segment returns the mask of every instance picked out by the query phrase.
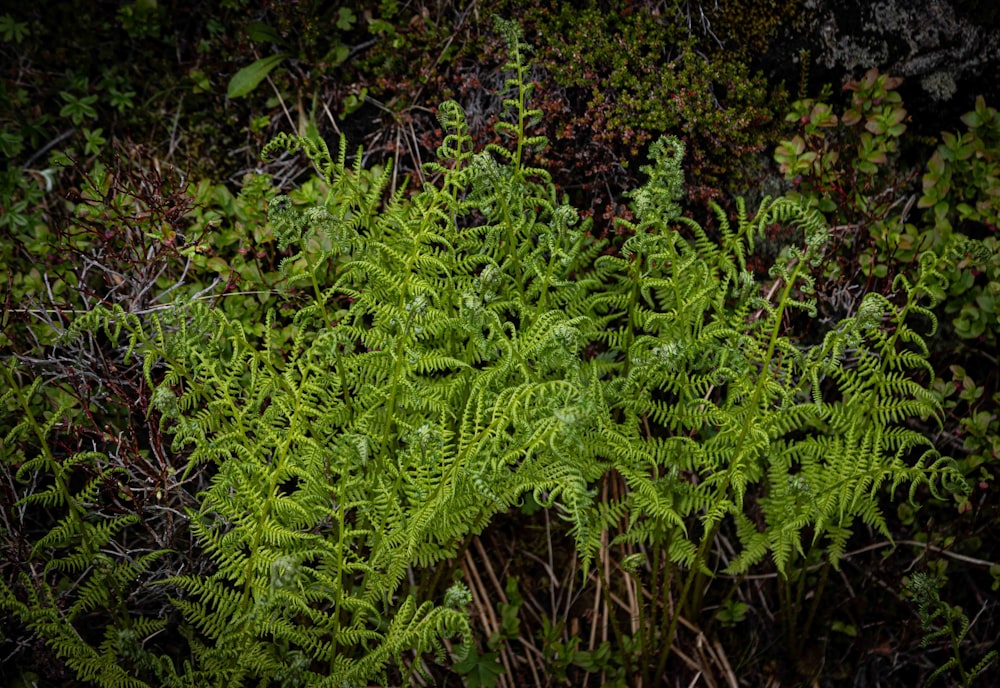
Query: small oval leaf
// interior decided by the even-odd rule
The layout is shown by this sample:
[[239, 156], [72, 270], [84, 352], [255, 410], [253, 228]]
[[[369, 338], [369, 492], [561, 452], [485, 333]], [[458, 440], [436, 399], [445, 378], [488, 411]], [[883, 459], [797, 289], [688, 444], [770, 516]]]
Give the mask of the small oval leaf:
[[247, 32], [248, 36], [252, 41], [260, 43], [271, 43], [280, 44], [282, 41], [280, 34], [275, 29], [268, 25], [258, 21], [252, 21], [247, 27]]
[[229, 98], [237, 98], [242, 97], [252, 92], [263, 79], [279, 64], [289, 56], [285, 54], [277, 54], [259, 59], [238, 71], [231, 79], [228, 86], [227, 94]]

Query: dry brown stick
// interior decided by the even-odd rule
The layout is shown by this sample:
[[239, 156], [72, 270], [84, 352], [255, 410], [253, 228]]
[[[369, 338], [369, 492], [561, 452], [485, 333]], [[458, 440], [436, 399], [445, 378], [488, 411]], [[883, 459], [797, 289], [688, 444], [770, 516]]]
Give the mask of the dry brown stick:
[[720, 663], [722, 671], [730, 688], [738, 688], [738, 681], [728, 660], [728, 658], [720, 643], [717, 640], [712, 643], [714, 650], [714, 655]]
[[705, 641], [703, 635], [699, 635], [696, 641], [695, 649], [699, 662], [699, 672], [703, 677], [710, 688], [717, 688], [717, 684], [714, 674], [710, 669], [714, 662], [710, 656], [711, 650]]
[[[592, 620], [588, 645], [588, 651], [593, 652], [596, 644], [596, 636], [598, 624], [598, 617], [600, 609], [602, 591], [599, 581], [595, 588], [594, 601], [592, 611], [593, 616]], [[593, 572], [590, 575], [592, 579], [595, 575]]]
[[[480, 592], [483, 608], [487, 611], [491, 626], [489, 630], [490, 635], [501, 633], [501, 626], [493, 611], [493, 605], [489, 603], [489, 596], [470, 552], [466, 549], [466, 559], [470, 573], [474, 576]], [[508, 603], [503, 589], [500, 585], [478, 536], [475, 536], [473, 542], [482, 557], [487, 574], [495, 586], [500, 600], [504, 604]], [[513, 660], [507, 643], [501, 643], [499, 649], [499, 654], [501, 662], [505, 668], [506, 674], [499, 677], [501, 685], [513, 687], [509, 684], [513, 677], [512, 667]]]
[[[601, 536], [601, 555], [604, 568], [604, 579], [610, 593], [611, 589], [610, 584], [610, 572], [611, 558], [609, 550], [609, 534], [607, 528], [603, 528]], [[607, 642], [611, 610], [606, 597], [603, 604], [604, 610], [602, 629], [602, 642]], [[608, 500], [608, 496], [607, 492], [608, 486], [606, 479], [602, 488], [602, 503], [606, 504]]]
[[544, 654], [532, 643], [525, 641], [523, 637], [520, 637], [519, 640], [526, 650], [536, 658], [534, 662], [526, 656], [525, 658], [534, 679], [535, 686], [542, 688], [544, 685], [541, 680], [537, 669], [535, 665], [535, 661], [544, 662]]
[[[565, 616], [568, 617], [571, 608], [574, 602], [574, 586], [577, 563], [578, 560], [575, 551], [571, 559], [570, 568], [567, 577], [568, 582], [567, 589], [565, 596]], [[555, 615], [558, 616], [558, 609], [555, 610]]]
[[[477, 608], [484, 625], [488, 637], [500, 632], [499, 626], [491, 604], [489, 604], [489, 598], [470, 551], [466, 548], [463, 568], [470, 583], [469, 587], [473, 597], [473, 603]], [[511, 669], [504, 653], [500, 653], [500, 657], [505, 669], [506, 674], [499, 677], [500, 683], [506, 687], [508, 683], [506, 677], [512, 676]]]
[[473, 537], [473, 544], [484, 563], [487, 574], [497, 591], [500, 601], [505, 604], [509, 602], [506, 597], [504, 586], [501, 585], [491, 565], [486, 551], [479, 536]]
[[[894, 542], [888, 541], [874, 543], [846, 553], [841, 556], [842, 560], [847, 560], [854, 556], [886, 547], [909, 546], [919, 547], [965, 563], [988, 568], [995, 566], [1000, 566], [998, 563], [972, 557], [956, 553], [936, 545], [913, 540], [899, 540]], [[718, 578], [733, 580], [764, 580], [777, 578], [780, 574], [776, 572], [767, 574], [735, 575], [717, 574]], [[812, 571], [820, 568], [826, 564], [822, 562], [806, 567], [806, 571]]]
[[[473, 540], [473, 544], [482, 559], [488, 577], [494, 586], [501, 604], [510, 604], [505, 593], [505, 587], [501, 585], [500, 581], [491, 564], [490, 560], [479, 536], [476, 536]], [[508, 669], [508, 674], [512, 677], [509, 667], [513, 664], [514, 658], [510, 653], [512, 652], [508, 643], [503, 643], [500, 648], [501, 650], [501, 658], [504, 664]], [[532, 670], [534, 673], [534, 668], [532, 665]]]
[[[879, 543], [879, 547], [897, 545], [904, 545], [920, 547], [925, 549], [962, 562], [984, 567], [989, 568], [1000, 565], [996, 563], [956, 553], [939, 546], [912, 540], [901, 540], [894, 542]], [[872, 545], [871, 549], [877, 548]]]
[[631, 632], [633, 636], [637, 635], [639, 631], [639, 608], [637, 600], [639, 593], [639, 578], [626, 575], [626, 591], [628, 598], [628, 611], [629, 615]]

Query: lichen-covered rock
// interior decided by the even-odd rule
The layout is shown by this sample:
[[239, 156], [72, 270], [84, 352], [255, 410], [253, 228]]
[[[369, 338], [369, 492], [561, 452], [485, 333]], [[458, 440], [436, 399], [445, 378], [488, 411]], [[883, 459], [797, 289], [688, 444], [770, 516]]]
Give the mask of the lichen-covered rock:
[[[816, 64], [846, 77], [872, 67], [918, 82], [927, 96], [935, 101], [948, 101], [958, 90], [960, 81], [995, 74], [1000, 62], [1000, 34], [995, 17], [989, 13], [971, 12], [970, 3], [957, 0], [881, 0], [875, 3], [864, 0], [811, 0], [805, 4], [814, 10], [814, 44], [812, 57]], [[982, 87], [996, 86], [993, 80], [983, 80]]]

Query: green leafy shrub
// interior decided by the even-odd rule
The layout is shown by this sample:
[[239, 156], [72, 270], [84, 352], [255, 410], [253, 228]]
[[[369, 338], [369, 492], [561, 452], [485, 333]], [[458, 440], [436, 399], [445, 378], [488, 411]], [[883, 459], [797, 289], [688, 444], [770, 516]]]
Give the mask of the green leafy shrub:
[[[956, 439], [961, 439], [961, 449], [967, 453], [958, 461], [962, 473], [978, 483], [978, 487], [984, 491], [988, 490], [995, 479], [993, 472], [1000, 463], [1000, 392], [988, 393], [988, 387], [995, 384], [993, 377], [988, 374], [975, 379], [963, 366], [953, 364], [948, 367], [952, 377], [949, 381], [938, 377], [935, 381], [934, 390], [941, 400], [947, 413], [959, 423], [955, 433]], [[965, 500], [962, 504], [963, 510], [971, 510], [972, 504]]]
[[[844, 86], [851, 94], [850, 104], [837, 116], [826, 91], [817, 99], [806, 98], [796, 101], [785, 119], [797, 123], [800, 132], [778, 144], [773, 156], [785, 178], [795, 186], [789, 195], [804, 200], [827, 216], [835, 228], [835, 246], [825, 271], [832, 285], [863, 281], [867, 286], [888, 285], [890, 276], [910, 270], [925, 251], [937, 254], [942, 281], [933, 287], [958, 336], [994, 344], [1000, 293], [1000, 247], [995, 236], [998, 183], [997, 151], [1000, 147], [1000, 118], [979, 98], [975, 109], [962, 117], [970, 129], [963, 134], [945, 132], [923, 175], [923, 194], [916, 194], [913, 183], [920, 169], [908, 168], [899, 160], [907, 113], [897, 89], [902, 80], [871, 70], [861, 79]], [[915, 200], [917, 208], [928, 208], [922, 218], [911, 217]]]
[[806, 22], [811, 16], [811, 4], [796, 0], [778, 0], [762, 3], [751, 0], [729, 0], [723, 3], [709, 3], [699, 2], [695, 8], [688, 4], [687, 11], [698, 18], [691, 21], [700, 31], [708, 33], [718, 41], [716, 47], [719, 53], [725, 52], [739, 55], [749, 62], [770, 52], [773, 47], [773, 42], [782, 27], [787, 27], [790, 22]]
[[936, 227], [940, 231], [952, 230], [952, 223], [957, 218], [960, 222], [980, 223], [995, 232], [1000, 223], [1000, 118], [994, 108], [988, 107], [981, 96], [976, 99], [975, 108], [961, 117], [968, 130], [964, 133], [943, 133], [941, 143], [928, 162], [927, 171], [923, 177], [923, 194], [918, 203], [919, 207], [932, 209]]
[[960, 242], [950, 255], [947, 312], [952, 314], [956, 334], [965, 339], [982, 339], [988, 346], [997, 343], [997, 324], [1000, 320], [1000, 239], [996, 236], [1000, 221], [1000, 118], [995, 109], [986, 105], [982, 97], [977, 97], [974, 109], [961, 117], [968, 129], [963, 133], [942, 132], [942, 141], [928, 161], [922, 180], [923, 192], [917, 205], [928, 210], [934, 224], [929, 236], [935, 237], [931, 247], [940, 250], [956, 237], [966, 235], [981, 241], [975, 242]]
[[828, 102], [832, 93], [826, 89], [818, 99], [806, 98], [795, 101], [785, 119], [798, 124], [799, 133], [779, 144], [773, 156], [780, 170], [797, 187], [793, 197], [805, 199], [840, 225], [863, 219], [869, 222], [883, 220], [892, 200], [879, 200], [878, 192], [899, 184], [900, 180], [888, 176], [896, 170], [887, 163], [899, 153], [899, 139], [906, 129], [905, 121], [907, 114], [897, 89], [902, 80], [871, 69], [859, 80], [846, 83], [844, 89], [851, 92], [850, 104], [838, 118]]

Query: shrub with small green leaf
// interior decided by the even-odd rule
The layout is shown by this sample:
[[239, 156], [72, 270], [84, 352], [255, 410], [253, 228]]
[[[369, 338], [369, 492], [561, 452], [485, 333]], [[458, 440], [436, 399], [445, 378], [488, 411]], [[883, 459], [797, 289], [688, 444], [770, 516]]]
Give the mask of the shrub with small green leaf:
[[[832, 291], [852, 282], [887, 285], [894, 274], [911, 272], [922, 253], [930, 251], [937, 255], [941, 282], [931, 286], [958, 335], [966, 339], [979, 339], [988, 345], [996, 342], [1000, 306], [1000, 245], [995, 234], [1000, 177], [997, 152], [1000, 148], [1000, 117], [979, 98], [975, 109], [962, 117], [969, 129], [965, 134], [943, 132], [942, 142], [930, 157], [923, 178], [922, 195], [913, 187], [920, 169], [904, 167], [899, 159], [907, 115], [897, 88], [902, 80], [870, 69], [861, 80], [845, 85], [851, 96], [850, 103], [839, 116], [835, 113], [827, 90], [818, 99], [804, 98], [795, 102], [785, 120], [798, 123], [799, 133], [777, 145], [773, 156], [785, 178], [795, 186], [788, 196], [804, 200], [824, 214], [834, 226], [834, 247], [825, 272]], [[927, 208], [921, 217], [916, 209]]]
[[[1000, 222], [1000, 117], [995, 109], [986, 105], [982, 97], [977, 97], [974, 109], [961, 117], [968, 129], [963, 133], [942, 132], [942, 141], [928, 161], [922, 180], [923, 192], [917, 204], [920, 208], [928, 208], [928, 222], [934, 226], [927, 234], [935, 239], [930, 248], [953, 245], [949, 256], [946, 312], [952, 315], [956, 334], [965, 339], [982, 339], [988, 346], [998, 342], [998, 324], [1000, 320], [1000, 238], [997, 233]], [[961, 241], [964, 234], [979, 241]]]
[[942, 132], [942, 142], [927, 163], [927, 171], [923, 177], [923, 194], [918, 202], [919, 208], [931, 208], [937, 231], [953, 230], [953, 222], [966, 223], [979, 223], [994, 233], [1000, 225], [1000, 117], [995, 109], [987, 106], [982, 96], [976, 98], [975, 109], [962, 116], [962, 122], [968, 127], [965, 133]]
[[902, 80], [871, 69], [859, 80], [846, 83], [844, 89], [851, 92], [850, 103], [839, 117], [828, 102], [832, 93], [825, 89], [818, 99], [804, 98], [795, 101], [785, 119], [798, 125], [799, 133], [777, 145], [774, 156], [780, 170], [795, 186], [793, 197], [802, 197], [840, 226], [862, 219], [869, 221], [883, 219], [893, 200], [881, 200], [875, 192], [897, 185], [900, 180], [887, 177], [894, 169], [886, 163], [899, 152], [898, 140], [906, 129], [905, 120], [907, 114], [897, 89]]
[[[1000, 464], [1000, 392], [988, 393], [988, 386], [995, 384], [995, 375], [984, 374], [973, 376], [962, 366], [953, 364], [948, 367], [952, 377], [948, 381], [939, 376], [934, 382], [934, 390], [941, 400], [947, 413], [958, 420], [958, 427], [955, 432], [956, 439], [961, 441], [961, 449], [967, 453], [958, 459], [958, 464], [962, 472], [968, 479], [976, 482], [982, 491], [988, 491], [997, 478], [993, 473]], [[970, 510], [972, 506], [967, 499], [962, 504], [962, 510]]]

